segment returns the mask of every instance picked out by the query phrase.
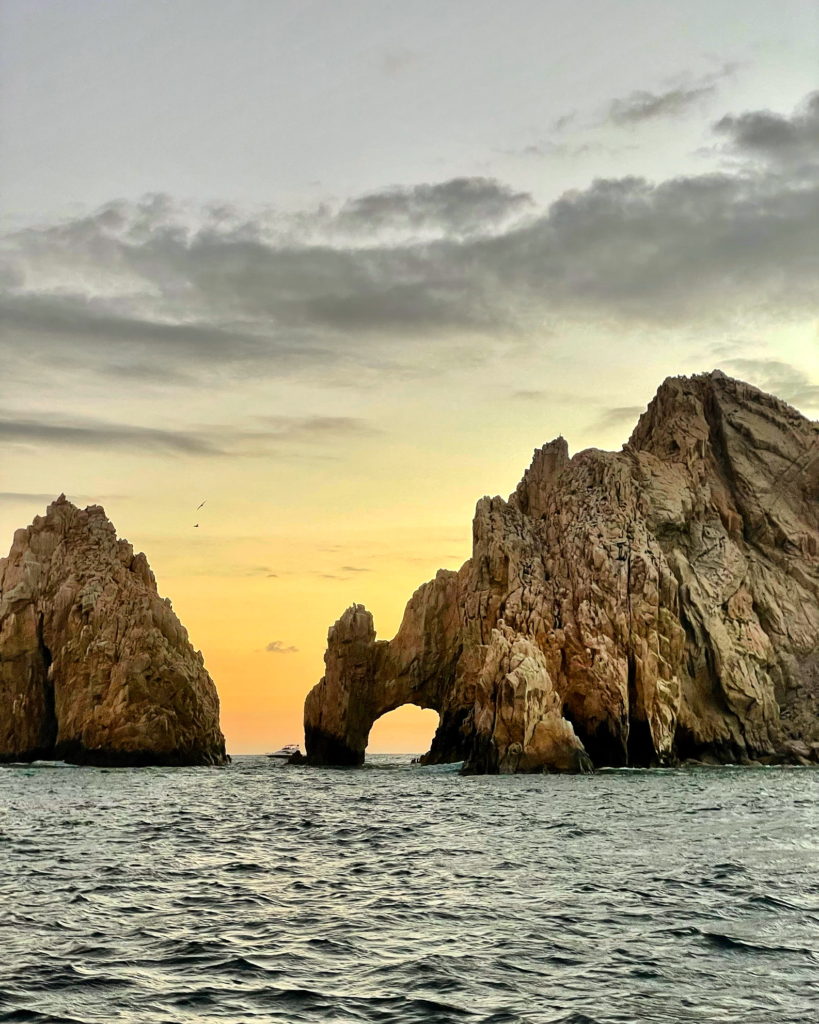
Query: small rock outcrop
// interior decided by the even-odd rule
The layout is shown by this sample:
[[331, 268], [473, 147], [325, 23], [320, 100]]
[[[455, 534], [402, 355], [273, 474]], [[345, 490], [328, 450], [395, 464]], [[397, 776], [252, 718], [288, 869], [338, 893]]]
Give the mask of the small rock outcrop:
[[61, 496], [31, 526], [17, 531], [8, 557], [0, 561], [0, 761], [55, 759], [98, 765], [217, 765], [228, 761], [219, 722], [219, 702], [215, 686], [167, 599], [161, 599], [144, 553], [135, 554], [129, 542], [118, 538], [102, 507], [78, 508]]
[[426, 762], [464, 761], [466, 772], [582, 771], [591, 767], [671, 765], [686, 760], [725, 762], [819, 761], [819, 427], [773, 396], [718, 372], [665, 381], [621, 452], [582, 451], [570, 459], [562, 437], [540, 448], [511, 498], [482, 498], [473, 523], [473, 555], [458, 572], [441, 571], [413, 595], [395, 639], [377, 641], [371, 615], [359, 604], [349, 609], [329, 631], [325, 676], [306, 697], [305, 718], [307, 760], [314, 764], [361, 764], [370, 727], [380, 715], [407, 702], [438, 710], [441, 719]]

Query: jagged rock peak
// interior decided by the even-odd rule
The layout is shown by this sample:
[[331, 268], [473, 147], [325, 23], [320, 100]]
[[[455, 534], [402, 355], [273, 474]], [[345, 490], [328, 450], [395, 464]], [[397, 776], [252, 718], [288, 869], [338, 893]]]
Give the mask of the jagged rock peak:
[[219, 698], [199, 652], [194, 650], [168, 599], [160, 598], [147, 558], [118, 536], [101, 505], [79, 509], [62, 494], [28, 527], [16, 531], [8, 557], [0, 561], [0, 760], [55, 758], [98, 764], [221, 764], [227, 760], [219, 722]]
[[361, 763], [371, 722], [403, 702], [437, 709], [441, 719], [427, 761], [463, 760], [468, 771], [582, 770], [594, 766], [673, 764], [688, 758], [733, 761], [790, 759], [806, 763], [819, 757], [819, 427], [774, 396], [718, 372], [665, 380], [621, 452], [582, 451], [570, 458], [562, 437], [536, 450], [532, 463], [509, 500], [485, 497], [478, 502], [473, 525], [473, 554], [457, 574], [441, 572], [412, 596], [397, 636], [390, 642], [376, 641], [371, 616], [355, 605], [330, 632], [325, 676], [311, 692], [305, 706], [307, 753], [313, 763]]
[[808, 422], [799, 412], [782, 400], [742, 381], [729, 377], [719, 369], [705, 374], [667, 378], [660, 387], [632, 433], [629, 444], [633, 449], [651, 451], [658, 455], [684, 460], [688, 452], [705, 440], [718, 440], [721, 423], [726, 419], [744, 419], [748, 437], [763, 441], [771, 428], [786, 432]]
[[524, 514], [538, 515], [539, 498], [553, 486], [559, 474], [569, 462], [568, 444], [562, 436], [558, 437], [540, 448], [534, 451], [532, 462], [510, 499]]

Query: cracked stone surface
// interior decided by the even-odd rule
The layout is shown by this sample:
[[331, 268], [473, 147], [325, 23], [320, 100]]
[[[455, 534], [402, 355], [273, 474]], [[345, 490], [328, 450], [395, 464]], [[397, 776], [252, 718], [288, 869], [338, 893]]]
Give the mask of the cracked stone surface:
[[215, 686], [167, 599], [161, 599], [144, 553], [135, 553], [128, 541], [120, 539], [99, 505], [80, 510], [61, 495], [31, 526], [17, 531], [8, 557], [0, 561], [0, 760], [64, 759], [73, 762], [106, 765], [172, 764], [223, 764], [227, 759], [219, 721], [219, 703]]
[[819, 426], [773, 396], [718, 372], [665, 380], [621, 452], [583, 451], [570, 458], [562, 437], [535, 451], [531, 465], [509, 500], [487, 496], [478, 502], [473, 525], [473, 555], [458, 572], [441, 571], [412, 596], [395, 639], [377, 641], [372, 616], [359, 604], [347, 610], [329, 632], [325, 675], [307, 697], [305, 709], [306, 750], [312, 764], [361, 764], [371, 724], [382, 714], [407, 702], [437, 710], [441, 720], [426, 762], [463, 761], [466, 772], [581, 771], [593, 766], [664, 765], [687, 759], [743, 763], [750, 760], [811, 762], [819, 759]]

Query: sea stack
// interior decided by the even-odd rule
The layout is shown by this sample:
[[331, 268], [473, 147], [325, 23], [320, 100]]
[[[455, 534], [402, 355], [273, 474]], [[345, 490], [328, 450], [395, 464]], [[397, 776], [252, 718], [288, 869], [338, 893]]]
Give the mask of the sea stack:
[[437, 710], [441, 720], [425, 762], [464, 761], [465, 772], [583, 771], [593, 766], [662, 766], [695, 759], [713, 763], [782, 762], [810, 763], [819, 760], [819, 426], [776, 398], [716, 371], [710, 374], [666, 379], [620, 453], [586, 450], [570, 458], [562, 437], [535, 451], [532, 463], [510, 499], [484, 497], [478, 503], [473, 524], [473, 555], [458, 572], [441, 571], [412, 596], [395, 639], [377, 642], [371, 614], [356, 604], [329, 630], [325, 676], [308, 695], [305, 707], [306, 756], [312, 764], [360, 764], [374, 719], [406, 702]]
[[118, 535], [100, 505], [79, 509], [61, 495], [31, 526], [17, 531], [8, 557], [0, 561], [0, 761], [55, 759], [93, 765], [220, 765], [228, 760], [219, 723], [219, 702], [215, 686], [167, 599], [161, 599], [146, 558]]

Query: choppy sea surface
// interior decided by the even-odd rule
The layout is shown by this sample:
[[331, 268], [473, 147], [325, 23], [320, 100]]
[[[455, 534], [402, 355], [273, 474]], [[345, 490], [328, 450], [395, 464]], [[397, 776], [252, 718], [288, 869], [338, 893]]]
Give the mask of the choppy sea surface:
[[137, 1024], [324, 1022], [495, 1024], [610, 1024], [620, 1022], [730, 1022], [737, 1024], [815, 1024], [819, 1001], [819, 771], [808, 769], [706, 769], [613, 772], [581, 777], [461, 777], [455, 769], [411, 766], [408, 758], [383, 756], [359, 770], [334, 771], [287, 767], [262, 757], [240, 757], [224, 769], [103, 769], [40, 765], [0, 767], [0, 1022], [133, 1022]]

